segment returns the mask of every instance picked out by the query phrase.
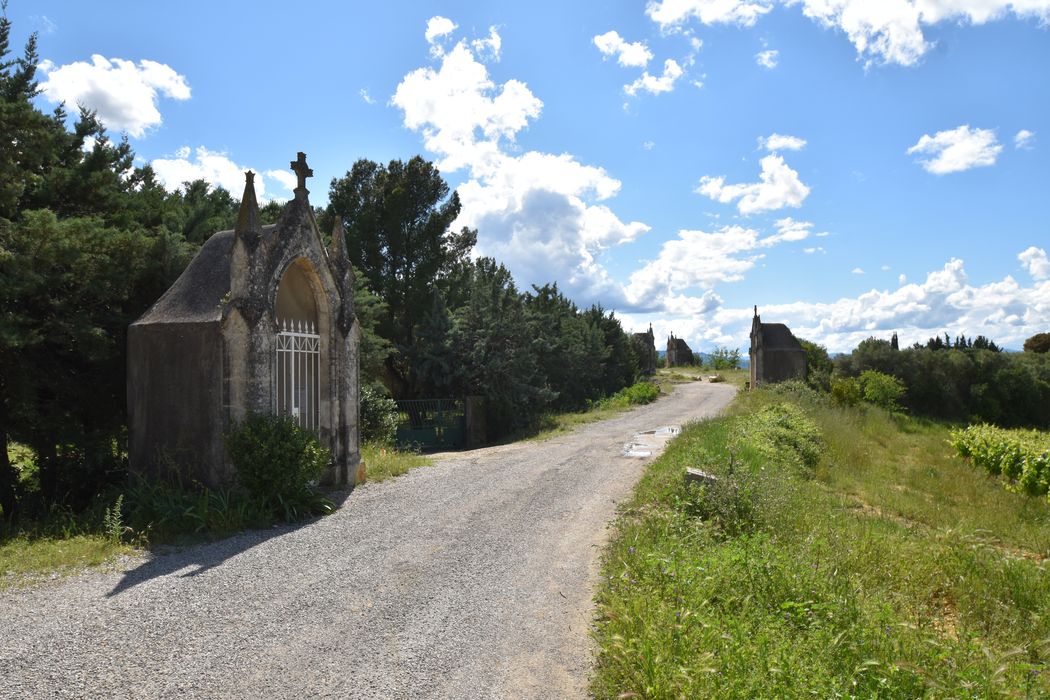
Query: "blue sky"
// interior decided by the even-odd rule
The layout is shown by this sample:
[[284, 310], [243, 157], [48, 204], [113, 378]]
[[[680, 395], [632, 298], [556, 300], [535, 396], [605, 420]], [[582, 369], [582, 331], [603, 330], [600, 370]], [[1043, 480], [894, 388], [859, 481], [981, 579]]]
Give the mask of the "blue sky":
[[983, 334], [1011, 348], [1050, 326], [1050, 0], [673, 0], [627, 3], [198, 3], [79, 3], [12, 0], [15, 49], [31, 31], [39, 32], [41, 105], [81, 103], [96, 109], [113, 133], [126, 133], [142, 162], [151, 162], [170, 189], [199, 176], [240, 193], [246, 168], [260, 172], [263, 198], [289, 198], [289, 161], [302, 149], [314, 170], [311, 200], [323, 205], [331, 178], [344, 174], [358, 157], [384, 161], [421, 154], [435, 161], [465, 203], [460, 223], [479, 228], [478, 252], [504, 261], [521, 285], [554, 281], [582, 305], [599, 301], [638, 331], [652, 323], [658, 337], [673, 332], [698, 349], [746, 346], [753, 304], [767, 321], [786, 322], [799, 335], [845, 352], [870, 335], [922, 342], [933, 333]]

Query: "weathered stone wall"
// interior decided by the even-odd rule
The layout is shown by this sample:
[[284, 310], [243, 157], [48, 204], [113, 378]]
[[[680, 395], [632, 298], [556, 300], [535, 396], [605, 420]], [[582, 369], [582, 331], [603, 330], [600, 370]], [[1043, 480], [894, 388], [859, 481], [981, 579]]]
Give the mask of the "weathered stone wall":
[[227, 425], [223, 408], [223, 368], [222, 341], [217, 324], [173, 324], [131, 325], [128, 334], [128, 358], [129, 460], [135, 470], [157, 477], [192, 477], [214, 486], [223, 483], [231, 476], [224, 470], [223, 435]]
[[680, 338], [676, 338], [672, 335], [668, 340], [666, 354], [666, 365], [668, 368], [676, 366], [687, 366], [693, 364], [693, 357], [691, 349], [685, 341]]
[[795, 379], [806, 380], [806, 360], [804, 351], [784, 350], [768, 350], [763, 351], [760, 363], [760, 375], [758, 379], [758, 383], [775, 383]]
[[657, 354], [655, 344], [655, 338], [651, 326], [646, 333], [633, 333], [632, 338], [638, 357], [642, 375], [650, 375], [655, 374], [657, 362]]

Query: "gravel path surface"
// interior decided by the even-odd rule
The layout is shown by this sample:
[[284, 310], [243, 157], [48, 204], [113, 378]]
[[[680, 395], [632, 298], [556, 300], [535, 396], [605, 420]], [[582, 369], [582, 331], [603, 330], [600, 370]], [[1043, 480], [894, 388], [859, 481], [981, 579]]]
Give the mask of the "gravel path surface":
[[727, 385], [683, 384], [668, 398], [559, 438], [445, 455], [434, 465], [396, 479], [355, 489], [336, 514], [306, 525], [253, 532], [171, 554], [130, 560], [118, 571], [89, 571], [66, 580], [0, 594], [0, 697], [60, 698], [65, 697], [144, 698], [148, 697], [563, 698], [584, 696], [592, 657], [588, 634], [598, 552], [618, 501], [628, 496], [646, 461], [621, 457], [622, 446], [637, 432], [716, 414], [736, 391]]

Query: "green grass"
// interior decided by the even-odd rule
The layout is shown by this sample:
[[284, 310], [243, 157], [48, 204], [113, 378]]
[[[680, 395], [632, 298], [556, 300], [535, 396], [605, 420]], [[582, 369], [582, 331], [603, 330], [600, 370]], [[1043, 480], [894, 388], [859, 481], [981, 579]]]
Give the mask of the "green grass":
[[[1037, 697], [1050, 695], [1050, 580], [1045, 559], [1050, 553], [1050, 510], [1044, 502], [1007, 492], [951, 452], [947, 426], [893, 416], [872, 408], [841, 409], [803, 392], [740, 394], [727, 417], [689, 426], [647, 472], [618, 521], [617, 534], [604, 553], [595, 635], [600, 652], [591, 690], [596, 697]], [[682, 473], [690, 465], [721, 475], [717, 485], [703, 489], [683, 484]], [[782, 401], [802, 408], [802, 417], [766, 407]]]
[[51, 575], [64, 576], [87, 567], [97, 566], [109, 561], [119, 555], [135, 551], [133, 547], [102, 535], [79, 534], [68, 537], [47, 537], [41, 538], [22, 535], [3, 542], [0, 546], [0, 589], [25, 585]]
[[[226, 489], [208, 489], [198, 484], [173, 485], [138, 480], [101, 497], [88, 511], [78, 514], [58, 507], [24, 522], [13, 532], [0, 532], [0, 588], [29, 584], [54, 574], [63, 575], [88, 567], [100, 565], [119, 555], [162, 544], [187, 544], [224, 538], [249, 528], [268, 527], [277, 517], [268, 508], [237, 491]], [[432, 460], [419, 454], [366, 444], [362, 446], [362, 458], [366, 465], [368, 480], [378, 482], [404, 473], [413, 468], [431, 464]], [[106, 520], [106, 507], [112, 509], [118, 490], [125, 495], [121, 518]], [[308, 514], [298, 511], [294, 520]]]
[[529, 429], [515, 433], [502, 442], [507, 443], [523, 440], [543, 440], [554, 436], [571, 432], [580, 426], [612, 418], [636, 406], [650, 403], [674, 390], [669, 383], [643, 380], [625, 388], [613, 395], [594, 402], [585, 410], [543, 414]]
[[428, 457], [411, 451], [401, 450], [373, 443], [362, 444], [361, 451], [362, 459], [365, 464], [367, 481], [378, 482], [401, 475], [414, 468], [431, 465], [433, 461]]

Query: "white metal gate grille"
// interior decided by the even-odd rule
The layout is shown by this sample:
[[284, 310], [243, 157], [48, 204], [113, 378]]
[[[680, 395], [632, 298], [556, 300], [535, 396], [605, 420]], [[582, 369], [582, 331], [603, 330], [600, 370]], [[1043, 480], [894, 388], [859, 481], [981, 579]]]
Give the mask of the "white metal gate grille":
[[317, 431], [319, 423], [319, 359], [320, 337], [313, 323], [299, 321], [281, 321], [277, 339], [276, 362], [277, 397], [277, 413], [292, 416], [302, 428]]

